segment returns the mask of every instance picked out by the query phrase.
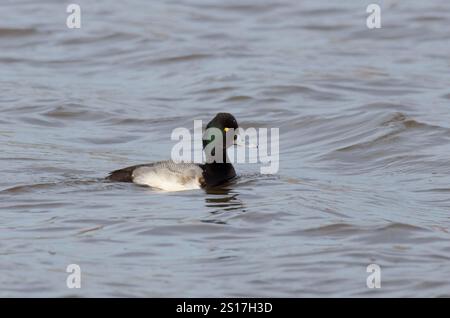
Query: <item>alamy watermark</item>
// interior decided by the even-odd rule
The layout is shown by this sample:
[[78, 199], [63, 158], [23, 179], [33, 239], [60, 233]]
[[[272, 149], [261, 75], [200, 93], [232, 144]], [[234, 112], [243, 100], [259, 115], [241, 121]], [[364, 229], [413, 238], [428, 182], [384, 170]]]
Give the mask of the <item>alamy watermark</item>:
[[[74, 3], [67, 5], [66, 12], [69, 14], [66, 20], [66, 26], [70, 29], [77, 29], [81, 28], [81, 5]], [[366, 24], [367, 28], [372, 29], [377, 29], [381, 28], [381, 6], [375, 3], [367, 5], [366, 11], [369, 15], [366, 20]]]
[[[183, 162], [188, 163], [225, 163], [261, 163], [265, 165], [260, 168], [261, 174], [274, 174], [278, 172], [279, 166], [279, 128], [270, 128], [270, 135], [268, 128], [255, 128], [251, 127], [246, 129], [240, 128], [235, 129], [231, 128], [225, 128], [225, 132], [213, 127], [209, 128], [203, 133], [201, 120], [194, 120], [194, 131], [193, 136], [188, 128], [181, 127], [174, 129], [171, 135], [171, 140], [178, 141], [173, 147], [171, 153], [171, 159], [175, 162], [179, 163]], [[230, 147], [234, 145], [239, 147]]]
[[70, 29], [77, 29], [81, 28], [81, 9], [80, 5], [76, 4], [69, 4], [66, 9], [66, 13], [70, 13], [67, 18], [66, 21], [66, 26]]
[[371, 274], [367, 277], [366, 282], [367, 288], [372, 289], [377, 289], [381, 288], [381, 267], [377, 264], [371, 264], [367, 266], [366, 271], [366, 272]]
[[377, 4], [369, 4], [366, 9], [366, 13], [370, 13], [366, 20], [366, 24], [367, 28], [372, 29], [377, 29], [381, 28], [381, 7]]
[[68, 276], [66, 280], [66, 284], [67, 288], [71, 289], [75, 288], [77, 289], [81, 288], [81, 269], [79, 265], [75, 264], [69, 264], [66, 269], [66, 273], [70, 273]]

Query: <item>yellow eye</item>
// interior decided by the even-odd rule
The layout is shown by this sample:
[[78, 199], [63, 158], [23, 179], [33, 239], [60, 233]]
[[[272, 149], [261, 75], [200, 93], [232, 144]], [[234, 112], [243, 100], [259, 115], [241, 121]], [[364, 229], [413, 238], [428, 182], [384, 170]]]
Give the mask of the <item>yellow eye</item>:
[[229, 129], [230, 128], [224, 128], [224, 130], [226, 133]]

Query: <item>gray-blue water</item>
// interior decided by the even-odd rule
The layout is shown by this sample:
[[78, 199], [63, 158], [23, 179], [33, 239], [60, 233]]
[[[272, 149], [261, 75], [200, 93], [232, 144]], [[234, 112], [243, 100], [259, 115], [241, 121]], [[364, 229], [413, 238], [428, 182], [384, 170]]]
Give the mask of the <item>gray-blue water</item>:
[[[424, 1], [380, 1], [382, 29], [368, 29], [366, 7], [371, 1], [249, 1], [157, 1], [131, 0], [117, 2], [77, 0], [81, 7], [81, 29], [67, 29], [66, 1], [14, 1], [0, 0], [0, 297], [124, 296], [157, 297], [266, 296], [270, 297], [341, 296], [385, 297], [450, 296], [450, 88], [450, 3], [444, 0]], [[274, 175], [261, 175], [257, 164], [234, 165], [240, 177], [231, 184], [208, 193], [203, 190], [163, 193], [131, 184], [103, 182], [103, 178], [112, 170], [135, 164], [168, 159], [174, 142], [169, 138], [174, 127], [193, 128], [193, 119], [209, 120], [216, 112], [232, 112], [243, 127], [278, 127], [280, 131], [280, 171]], [[366, 267], [373, 262], [381, 267], [381, 289], [368, 289]], [[66, 266], [78, 263], [82, 272], [80, 289], [68, 289]]]

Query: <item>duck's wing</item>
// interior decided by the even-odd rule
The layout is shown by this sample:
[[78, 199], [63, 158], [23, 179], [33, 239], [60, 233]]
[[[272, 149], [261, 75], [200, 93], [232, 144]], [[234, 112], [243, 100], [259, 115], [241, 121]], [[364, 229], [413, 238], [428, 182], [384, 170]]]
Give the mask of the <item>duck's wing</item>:
[[176, 163], [171, 160], [166, 161], [162, 161], [146, 164], [136, 165], [117, 170], [111, 172], [107, 178], [108, 180], [120, 182], [131, 182], [162, 188], [158, 185], [161, 181], [181, 185], [182, 187], [187, 185], [194, 186], [198, 184], [202, 187], [205, 182], [203, 176], [204, 167], [205, 166], [191, 163]]
[[188, 163], [180, 162], [182, 163], [177, 163], [171, 160], [163, 161], [156, 162], [150, 165], [146, 165], [138, 166], [135, 168], [146, 168], [141, 171], [154, 169], [160, 171], [166, 171], [166, 173], [182, 176], [190, 176], [194, 174], [202, 173], [203, 169], [200, 165], [192, 163]]

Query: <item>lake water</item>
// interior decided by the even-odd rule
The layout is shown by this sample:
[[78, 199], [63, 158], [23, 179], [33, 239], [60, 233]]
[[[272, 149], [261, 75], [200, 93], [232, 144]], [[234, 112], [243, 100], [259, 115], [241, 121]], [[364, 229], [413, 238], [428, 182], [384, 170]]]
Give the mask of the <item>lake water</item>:
[[[81, 7], [81, 29], [69, 29], [66, 25], [68, 3], [54, 0], [32, 1], [0, 1], [0, 297], [77, 297], [194, 297], [231, 296], [304, 297], [308, 296], [381, 297], [450, 296], [450, 4], [447, 0], [423, 1], [380, 1], [382, 29], [366, 27], [368, 1], [187, 0], [183, 1], [76, 1]], [[234, 165], [240, 177], [231, 184], [213, 191], [196, 190], [166, 193], [130, 184], [105, 182], [103, 178], [112, 170], [135, 164], [168, 159], [174, 143], [169, 137], [176, 126], [192, 129], [194, 118], [207, 122], [218, 112], [231, 112], [243, 127], [280, 128], [280, 169], [276, 175], [260, 175], [258, 163]], [[68, 264], [78, 264], [81, 269], [81, 289], [69, 289], [66, 284]], [[366, 284], [368, 264], [378, 264], [381, 269], [381, 289], [369, 289]]]

